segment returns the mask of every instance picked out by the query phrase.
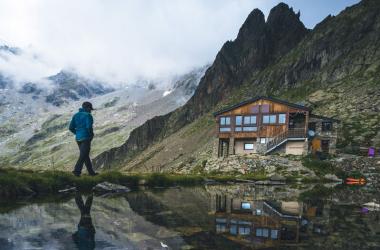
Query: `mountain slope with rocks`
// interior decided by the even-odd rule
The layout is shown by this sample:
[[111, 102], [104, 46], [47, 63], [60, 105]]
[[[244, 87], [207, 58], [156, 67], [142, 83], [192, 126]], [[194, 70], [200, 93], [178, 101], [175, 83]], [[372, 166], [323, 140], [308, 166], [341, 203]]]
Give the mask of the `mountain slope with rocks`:
[[257, 95], [269, 95], [295, 102], [301, 102], [313, 108], [315, 113], [334, 117], [342, 120], [342, 129], [338, 145], [340, 151], [357, 153], [360, 146], [380, 145], [380, 117], [379, 113], [380, 101], [380, 50], [380, 6], [376, 0], [364, 0], [359, 3], [342, 11], [339, 15], [327, 17], [312, 30], [307, 30], [299, 19], [299, 14], [282, 2], [272, 9], [266, 21], [262, 11], [254, 9], [242, 26], [236, 39], [225, 43], [217, 55], [214, 62], [207, 70], [193, 96], [184, 106], [168, 114], [152, 118], [141, 126], [132, 131], [127, 141], [121, 147], [116, 147], [97, 156], [94, 162], [98, 168], [121, 168], [128, 171], [151, 171], [155, 169], [178, 172], [185, 167], [190, 171], [196, 166], [201, 166], [211, 157], [215, 123], [210, 113], [219, 109]]
[[[97, 90], [95, 85], [77, 79], [86, 79], [72, 74], [64, 73], [57, 74], [61, 80], [55, 79], [59, 88], [65, 88], [78, 94], [77, 98], [73, 100], [68, 96], [57, 96], [55, 100], [65, 100], [59, 107], [46, 101], [42, 94], [37, 94], [40, 87], [32, 85], [24, 86], [21, 90], [7, 89], [0, 90], [0, 97], [4, 104], [0, 110], [0, 155], [1, 165], [23, 168], [38, 169], [51, 169], [70, 170], [75, 162], [77, 155], [77, 148], [72, 135], [68, 130], [68, 124], [72, 116], [80, 106], [84, 99], [92, 102], [97, 110], [93, 114], [95, 122], [94, 127], [95, 136], [92, 149], [93, 154], [98, 154], [106, 150], [121, 144], [127, 139], [130, 131], [155, 116], [165, 114], [184, 104], [192, 95], [200, 79], [207, 67], [197, 68], [186, 74], [167, 79], [165, 83], [157, 81], [147, 84], [130, 85], [124, 88], [116, 89], [109, 93], [97, 92], [101, 89], [105, 89], [102, 84]], [[91, 91], [80, 94], [83, 89]], [[70, 80], [67, 75], [75, 78]], [[66, 88], [69, 84], [74, 87]]]
[[110, 87], [107, 87], [107, 84], [94, 80], [87, 79], [78, 75], [78, 74], [68, 71], [62, 71], [57, 74], [53, 76], [48, 77], [48, 80], [52, 81], [54, 85], [54, 90], [45, 97], [46, 102], [50, 103], [56, 106], [60, 106], [65, 103], [72, 101], [76, 101], [82, 98], [90, 98], [96, 96], [103, 95], [110, 92], [114, 91], [114, 88]]

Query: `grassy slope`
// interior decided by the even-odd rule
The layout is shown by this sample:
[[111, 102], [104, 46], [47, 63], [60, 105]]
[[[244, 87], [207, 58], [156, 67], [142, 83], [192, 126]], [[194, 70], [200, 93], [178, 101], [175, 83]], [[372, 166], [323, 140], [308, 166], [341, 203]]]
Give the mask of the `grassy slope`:
[[211, 114], [208, 114], [199, 119], [175, 133], [166, 138], [161, 142], [153, 145], [135, 158], [126, 166], [122, 167], [122, 171], [143, 172], [156, 172], [160, 171], [169, 172], [175, 169], [177, 171], [185, 168], [189, 165], [201, 165], [203, 160], [207, 159], [212, 152], [213, 141], [212, 138], [214, 135], [214, 120]]

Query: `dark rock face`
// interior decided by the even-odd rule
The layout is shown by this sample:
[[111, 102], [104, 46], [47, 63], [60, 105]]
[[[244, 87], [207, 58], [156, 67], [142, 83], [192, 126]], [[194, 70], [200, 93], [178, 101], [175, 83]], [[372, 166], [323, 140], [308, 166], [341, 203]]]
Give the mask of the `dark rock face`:
[[22, 86], [22, 87], [19, 91], [20, 93], [27, 94], [32, 94], [39, 95], [43, 90], [39, 88], [38, 88], [37, 84], [33, 83], [26, 83], [26, 84]]
[[72, 72], [62, 71], [57, 74], [48, 78], [56, 86], [52, 93], [46, 96], [46, 102], [50, 103], [56, 106], [60, 106], [65, 103], [71, 100], [78, 100], [83, 97], [88, 98], [98, 95], [102, 95], [113, 91], [113, 89], [107, 87], [102, 83], [97, 81], [93, 81], [80, 76]]
[[[376, 48], [379, 46], [380, 30], [380, 6], [377, 1], [371, 0], [367, 0], [348, 8], [336, 17], [329, 16], [316, 26], [310, 34], [279, 62], [274, 67], [270, 68], [270, 74], [262, 74], [251, 82], [254, 84], [267, 84], [276, 87], [276, 83], [282, 83], [282, 87], [291, 88], [298, 84], [306, 81], [313, 82], [330, 82], [345, 78], [348, 76], [367, 69], [369, 65], [377, 61], [379, 57], [379, 52]], [[268, 22], [272, 22], [268, 17]], [[273, 88], [271, 90], [277, 90]]]
[[16, 47], [12, 47], [5, 45], [0, 45], [0, 51], [1, 51], [12, 54], [16, 55], [21, 53], [21, 50], [20, 49]]
[[285, 4], [282, 3], [272, 9], [265, 24], [264, 14], [258, 9], [253, 10], [241, 28], [235, 41], [231, 42], [226, 42], [216, 57], [214, 64], [209, 68], [199, 86], [193, 98], [190, 100], [193, 111], [195, 117], [202, 113], [207, 112], [216, 104], [229, 96], [230, 90], [239, 86], [247, 80], [252, 78], [269, 65], [273, 64], [297, 45], [308, 32], [293, 10]]
[[0, 89], [3, 89], [10, 86], [12, 83], [10, 79], [4, 76], [0, 73]]

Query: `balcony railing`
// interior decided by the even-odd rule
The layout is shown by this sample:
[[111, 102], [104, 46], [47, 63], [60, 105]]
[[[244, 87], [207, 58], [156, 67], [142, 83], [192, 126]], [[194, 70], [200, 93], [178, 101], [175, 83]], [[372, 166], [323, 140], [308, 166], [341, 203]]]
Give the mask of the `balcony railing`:
[[287, 137], [290, 138], [306, 138], [306, 133], [305, 128], [290, 128], [288, 129], [288, 133]]
[[282, 132], [269, 140], [267, 143], [259, 145], [258, 149], [256, 150], [260, 153], [267, 153], [286, 141], [290, 138], [306, 138], [305, 128], [294, 128]]
[[[275, 137], [280, 137], [279, 139], [281, 140], [285, 138], [306, 138], [307, 136], [305, 129], [306, 128], [290, 128], [286, 131], [283, 131], [278, 133], [271, 141], [278, 138]], [[237, 127], [227, 126], [219, 127], [219, 133], [243, 132], [257, 132], [262, 130], [264, 126], [262, 125], [258, 127]], [[270, 143], [273, 144], [273, 143], [274, 142]], [[250, 129], [245, 129], [248, 128]], [[279, 140], [274, 140], [277, 141]]]

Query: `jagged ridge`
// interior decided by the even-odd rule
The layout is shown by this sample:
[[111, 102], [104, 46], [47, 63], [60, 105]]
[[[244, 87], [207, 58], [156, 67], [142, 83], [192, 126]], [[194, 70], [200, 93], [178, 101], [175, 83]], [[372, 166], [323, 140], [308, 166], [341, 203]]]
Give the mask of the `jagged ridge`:
[[257, 74], [267, 66], [274, 63], [298, 44], [308, 32], [300, 20], [298, 15], [288, 5], [281, 3], [272, 9], [266, 23], [264, 15], [260, 10], [256, 9], [252, 11], [241, 28], [237, 37], [233, 42], [229, 41], [225, 43], [220, 51], [217, 55], [213, 64], [206, 72], [193, 96], [186, 105], [166, 115], [155, 117], [133, 131], [125, 144], [120, 147], [112, 149], [101, 154], [94, 159], [95, 166], [105, 168], [124, 164], [129, 159], [139, 152], [145, 149], [151, 144], [158, 141], [171, 134], [190, 123], [203, 114], [207, 113], [219, 102], [227, 98], [230, 92], [242, 84], [248, 79]]

